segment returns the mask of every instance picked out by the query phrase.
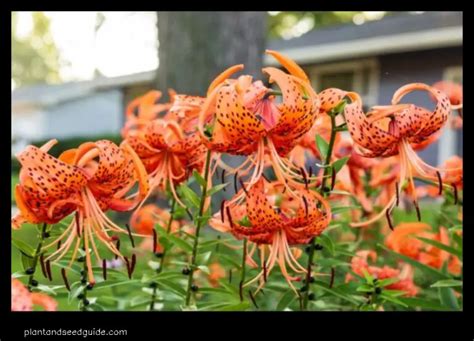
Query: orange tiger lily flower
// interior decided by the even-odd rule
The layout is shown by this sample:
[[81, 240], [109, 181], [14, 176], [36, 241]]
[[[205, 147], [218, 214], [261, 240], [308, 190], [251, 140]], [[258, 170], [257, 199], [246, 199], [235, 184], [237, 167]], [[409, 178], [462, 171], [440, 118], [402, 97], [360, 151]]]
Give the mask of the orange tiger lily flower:
[[208, 279], [212, 287], [219, 287], [219, 280], [224, 278], [226, 277], [226, 273], [224, 268], [217, 261], [209, 265], [209, 270], [210, 272], [208, 276]]
[[[94, 236], [98, 238], [109, 250], [119, 257], [124, 258], [113, 243], [114, 239], [108, 232], [129, 233], [114, 223], [104, 214], [106, 210], [128, 211], [134, 208], [144, 197], [148, 190], [145, 169], [132, 148], [125, 142], [118, 146], [107, 140], [84, 143], [76, 149], [66, 151], [57, 159], [46, 153], [58, 141], [52, 140], [40, 148], [31, 145], [16, 156], [22, 166], [19, 177], [19, 183], [15, 189], [15, 197], [20, 213], [12, 219], [12, 226], [18, 229], [21, 222], [54, 224], [76, 211], [76, 217], [59, 237], [45, 248], [46, 250], [61, 241], [61, 246], [44, 260], [59, 261], [73, 247], [73, 252], [70, 265], [75, 261], [82, 236], [86, 250], [91, 247], [98, 260], [102, 260], [95, 244]], [[127, 193], [138, 181], [139, 191], [134, 200], [124, 198]], [[92, 269], [91, 253], [86, 251], [89, 281], [94, 284]]]
[[457, 83], [448, 81], [439, 81], [432, 85], [432, 87], [446, 93], [449, 98], [451, 105], [453, 110], [457, 110], [462, 119], [463, 96], [463, 86]]
[[[352, 102], [345, 107], [344, 114], [351, 136], [359, 148], [358, 152], [365, 157], [387, 157], [399, 154], [401, 168], [398, 177], [396, 192], [400, 193], [406, 181], [409, 187], [409, 191], [414, 197], [413, 201], [418, 208], [413, 176], [417, 175], [422, 178], [434, 181], [438, 181], [446, 169], [436, 168], [425, 163], [416, 153], [411, 145], [413, 143], [417, 144], [427, 139], [439, 130], [447, 120], [451, 111], [451, 105], [446, 94], [434, 88], [422, 83], [414, 83], [403, 86], [394, 93], [391, 106], [375, 106], [367, 117], [362, 110], [362, 102], [358, 94], [352, 93]], [[431, 112], [424, 108], [409, 104], [399, 104], [400, 100], [407, 94], [416, 90], [424, 90], [429, 92], [437, 101], [435, 109]], [[398, 200], [398, 195], [393, 195], [389, 202], [378, 215], [367, 221], [351, 224], [355, 227], [365, 226], [376, 221], [392, 210]]]
[[170, 103], [158, 103], [162, 96], [161, 91], [152, 90], [130, 102], [126, 109], [126, 122], [121, 132], [122, 136], [126, 136], [130, 130], [140, 129], [149, 122], [157, 118], [160, 113], [165, 112], [170, 109], [172, 103], [176, 95], [174, 90], [170, 89], [169, 91]]
[[440, 227], [439, 232], [434, 233], [430, 225], [423, 223], [402, 223], [397, 226], [395, 230], [390, 233], [386, 238], [385, 243], [388, 247], [396, 252], [403, 254], [424, 264], [438, 269], [442, 268], [444, 263], [448, 261], [448, 270], [456, 275], [461, 271], [459, 258], [450, 254], [447, 252], [436, 247], [423, 242], [416, 237], [421, 237], [437, 241], [448, 246], [450, 244], [448, 232], [445, 227]]
[[[401, 269], [392, 268], [386, 265], [379, 267], [368, 264], [369, 257], [373, 263], [377, 260], [377, 254], [371, 250], [361, 250], [356, 252], [356, 256], [353, 257], [351, 261], [351, 268], [353, 272], [362, 277], [364, 276], [364, 271], [365, 271], [372, 276], [380, 280], [391, 278], [398, 278], [398, 281], [385, 287], [390, 290], [400, 290], [406, 292], [404, 296], [411, 297], [417, 295], [419, 289], [415, 284], [413, 279], [414, 275], [413, 268], [408, 264], [403, 264]], [[351, 274], [347, 274], [346, 278], [346, 282], [350, 281], [354, 279]]]
[[[254, 169], [249, 185], [253, 185], [260, 177], [267, 163], [271, 164], [278, 178], [282, 183], [286, 183], [285, 178], [292, 186], [302, 185], [295, 180], [301, 178], [300, 171], [284, 157], [295, 147], [304, 134], [311, 129], [319, 111], [319, 98], [312, 88], [308, 78], [302, 69], [291, 60], [275, 51], [265, 51], [277, 59], [289, 73], [284, 72], [274, 67], [263, 68], [263, 72], [270, 76], [270, 82], [275, 82], [280, 89], [283, 97], [281, 103], [277, 103], [274, 92], [260, 81], [253, 81], [252, 77], [247, 75], [240, 76], [236, 79], [227, 79], [234, 73], [243, 69], [243, 65], [236, 65], [225, 71], [214, 80], [209, 88], [206, 100], [199, 115], [198, 128], [204, 142], [209, 149], [216, 152], [247, 156], [247, 160], [238, 168], [234, 168], [221, 164], [230, 174], [239, 171], [244, 175]], [[208, 127], [212, 127], [212, 132], [207, 131]]]
[[[246, 204], [227, 204], [223, 203], [221, 212], [215, 214], [210, 221], [210, 225], [220, 231], [229, 231], [239, 239], [245, 238], [258, 245], [269, 245], [270, 252], [263, 266], [263, 270], [253, 279], [244, 285], [247, 286], [262, 278], [266, 278], [277, 262], [285, 278], [292, 289], [296, 291], [291, 281], [298, 278], [288, 275], [287, 265], [297, 273], [306, 273], [306, 269], [297, 262], [293, 253], [290, 249], [290, 245], [307, 244], [315, 237], [321, 234], [328, 225], [331, 218], [331, 211], [328, 202], [315, 191], [303, 189], [297, 191], [298, 198], [291, 196], [287, 191], [281, 192], [285, 187], [277, 182], [266, 184], [263, 178], [245, 190]], [[262, 247], [262, 260], [266, 258]], [[260, 290], [264, 283], [257, 289]], [[319, 203], [322, 207], [318, 208]]]
[[[457, 190], [463, 190], [463, 159], [458, 156], [454, 155], [448, 159], [444, 162], [443, 167], [449, 169], [453, 169], [448, 171], [443, 175], [442, 180], [445, 183], [449, 183], [456, 187]], [[420, 186], [420, 192], [416, 192], [420, 196], [424, 196], [437, 197], [441, 195], [436, 187], [430, 186]]]
[[17, 279], [12, 278], [11, 283], [11, 311], [33, 311], [34, 306], [40, 306], [46, 311], [57, 311], [57, 301], [47, 295], [43, 293], [33, 293], [29, 292], [26, 286], [22, 282]]
[[138, 130], [129, 130], [124, 137], [136, 152], [145, 166], [148, 173], [150, 188], [149, 196], [158, 188], [165, 190], [168, 184], [175, 198], [180, 205], [184, 206], [176, 193], [175, 186], [187, 179], [194, 169], [202, 171], [207, 148], [202, 143], [199, 135], [195, 129], [198, 114], [205, 99], [198, 97], [182, 95], [175, 95], [174, 100], [167, 114], [162, 118], [149, 121]]

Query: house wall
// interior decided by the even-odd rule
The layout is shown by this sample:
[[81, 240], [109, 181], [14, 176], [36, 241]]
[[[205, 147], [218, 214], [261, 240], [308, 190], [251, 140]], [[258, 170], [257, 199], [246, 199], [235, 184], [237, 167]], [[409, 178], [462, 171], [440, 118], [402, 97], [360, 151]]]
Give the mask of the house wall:
[[[378, 98], [379, 103], [384, 104], [389, 104], [393, 94], [401, 85], [414, 82], [420, 82], [431, 84], [443, 79], [444, 72], [447, 67], [462, 66], [462, 47], [456, 47], [454, 48], [446, 48], [434, 50], [394, 54], [379, 56], [380, 75], [379, 79], [380, 83]], [[428, 163], [434, 165], [438, 164], [438, 153], [439, 143], [434, 143], [420, 153], [420, 156]], [[429, 108], [433, 108], [433, 103], [428, 95], [422, 92], [416, 92], [405, 97], [406, 100]], [[457, 142], [457, 153], [462, 155], [462, 143]], [[450, 128], [446, 126], [445, 130]], [[460, 135], [459, 131], [456, 135]]]
[[121, 91], [117, 89], [94, 93], [87, 96], [59, 104], [49, 108], [47, 113], [44, 118], [43, 130], [40, 138], [50, 138], [54, 137], [59, 139], [68, 137], [93, 136], [99, 137], [106, 134], [118, 134], [122, 124], [122, 116], [124, 115], [123, 104], [123, 96]]

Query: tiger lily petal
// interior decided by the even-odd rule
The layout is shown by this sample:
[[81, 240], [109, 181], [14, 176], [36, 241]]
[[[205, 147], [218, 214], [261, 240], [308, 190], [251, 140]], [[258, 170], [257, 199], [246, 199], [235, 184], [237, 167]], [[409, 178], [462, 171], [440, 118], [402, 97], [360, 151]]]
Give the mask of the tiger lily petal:
[[[353, 101], [345, 107], [344, 115], [351, 136], [358, 147], [358, 152], [367, 157], [387, 157], [399, 154], [401, 168], [397, 183], [397, 192], [401, 193], [406, 181], [409, 187], [407, 191], [414, 196], [413, 200], [417, 206], [416, 192], [414, 182], [414, 176], [416, 175], [429, 180], [438, 181], [441, 173], [448, 170], [432, 167], [421, 160], [414, 150], [411, 144], [418, 144], [428, 139], [434, 134], [439, 131], [448, 118], [451, 110], [449, 100], [446, 94], [434, 88], [422, 83], [414, 83], [403, 86], [394, 93], [391, 106], [377, 106], [366, 116], [362, 110], [362, 101], [358, 95], [353, 95]], [[435, 109], [431, 112], [427, 109], [410, 104], [398, 104], [405, 95], [416, 90], [423, 90], [428, 92], [436, 101]], [[397, 198], [394, 194], [388, 203], [379, 214], [368, 221], [350, 224], [355, 227], [365, 226], [381, 218], [394, 207]]]
[[[278, 183], [265, 184], [263, 177], [246, 190], [246, 204], [224, 204], [220, 212], [215, 214], [211, 220], [210, 225], [220, 230], [229, 231], [239, 239], [245, 238], [259, 246], [268, 244], [270, 251], [268, 257], [265, 261], [264, 268], [259, 274], [245, 285], [249, 285], [268, 275], [277, 262], [291, 288], [297, 292], [292, 283], [295, 277], [288, 275], [287, 265], [298, 274], [307, 272], [295, 259], [294, 252], [290, 249], [290, 245], [306, 244], [315, 237], [321, 234], [328, 225], [331, 218], [331, 211], [328, 202], [316, 192], [304, 189], [298, 191], [299, 200], [297, 200], [287, 192], [282, 194], [280, 189], [275, 192], [275, 188], [285, 188]], [[321, 209], [317, 207], [319, 202], [322, 206]], [[258, 287], [259, 291], [264, 283]]]
[[[95, 241], [95, 237], [117, 256], [123, 258], [113, 242], [115, 237], [110, 236], [109, 232], [128, 234], [128, 232], [111, 221], [104, 212], [110, 209], [123, 211], [133, 209], [149, 190], [143, 166], [134, 151], [125, 144], [118, 146], [108, 140], [101, 140], [94, 143], [90, 142], [83, 144], [76, 149], [63, 153], [62, 158], [65, 162], [50, 155], [42, 148], [29, 146], [17, 156], [22, 166], [20, 173], [20, 182], [16, 188], [17, 203], [24, 221], [32, 223], [42, 223], [55, 224], [75, 211], [76, 216], [61, 235], [44, 248], [48, 249], [61, 241], [61, 246], [45, 259], [57, 262], [72, 248], [71, 265], [76, 258], [81, 239], [83, 239], [87, 251], [90, 246], [97, 259], [101, 260]], [[139, 194], [133, 201], [124, 198], [127, 193], [138, 181], [139, 185]], [[88, 267], [88, 276], [91, 283], [95, 282], [92, 270], [91, 252], [86, 252], [86, 260]], [[18, 223], [18, 217], [13, 217], [12, 224]]]

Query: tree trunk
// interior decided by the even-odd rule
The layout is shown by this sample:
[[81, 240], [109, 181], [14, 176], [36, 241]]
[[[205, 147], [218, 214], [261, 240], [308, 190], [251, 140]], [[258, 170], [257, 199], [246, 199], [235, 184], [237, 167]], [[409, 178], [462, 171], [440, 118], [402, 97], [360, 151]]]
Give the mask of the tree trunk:
[[204, 96], [210, 83], [220, 72], [233, 65], [241, 63], [245, 65], [244, 73], [260, 78], [265, 43], [266, 29], [266, 12], [158, 12], [159, 64], [157, 75], [157, 88], [165, 94], [168, 88], [172, 88], [179, 93]]

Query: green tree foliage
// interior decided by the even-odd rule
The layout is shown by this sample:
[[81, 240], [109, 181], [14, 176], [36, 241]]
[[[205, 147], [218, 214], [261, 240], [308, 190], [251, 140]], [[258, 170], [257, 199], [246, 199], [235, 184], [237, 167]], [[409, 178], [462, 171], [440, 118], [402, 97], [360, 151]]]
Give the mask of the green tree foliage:
[[351, 23], [355, 15], [363, 13], [359, 11], [342, 11], [335, 12], [331, 11], [315, 12], [299, 11], [301, 12], [280, 12], [276, 14], [269, 15], [268, 21], [269, 33], [269, 38], [288, 38], [298, 34], [300, 29], [300, 34], [315, 28], [337, 24]]
[[32, 17], [33, 23], [31, 31], [26, 37], [19, 37], [17, 32], [18, 18], [18, 13], [12, 12], [12, 78], [17, 86], [29, 85], [42, 82], [51, 83], [57, 83], [61, 81], [59, 73], [60, 63], [60, 59], [58, 50], [53, 40], [50, 30], [50, 20], [43, 12], [33, 12]]

